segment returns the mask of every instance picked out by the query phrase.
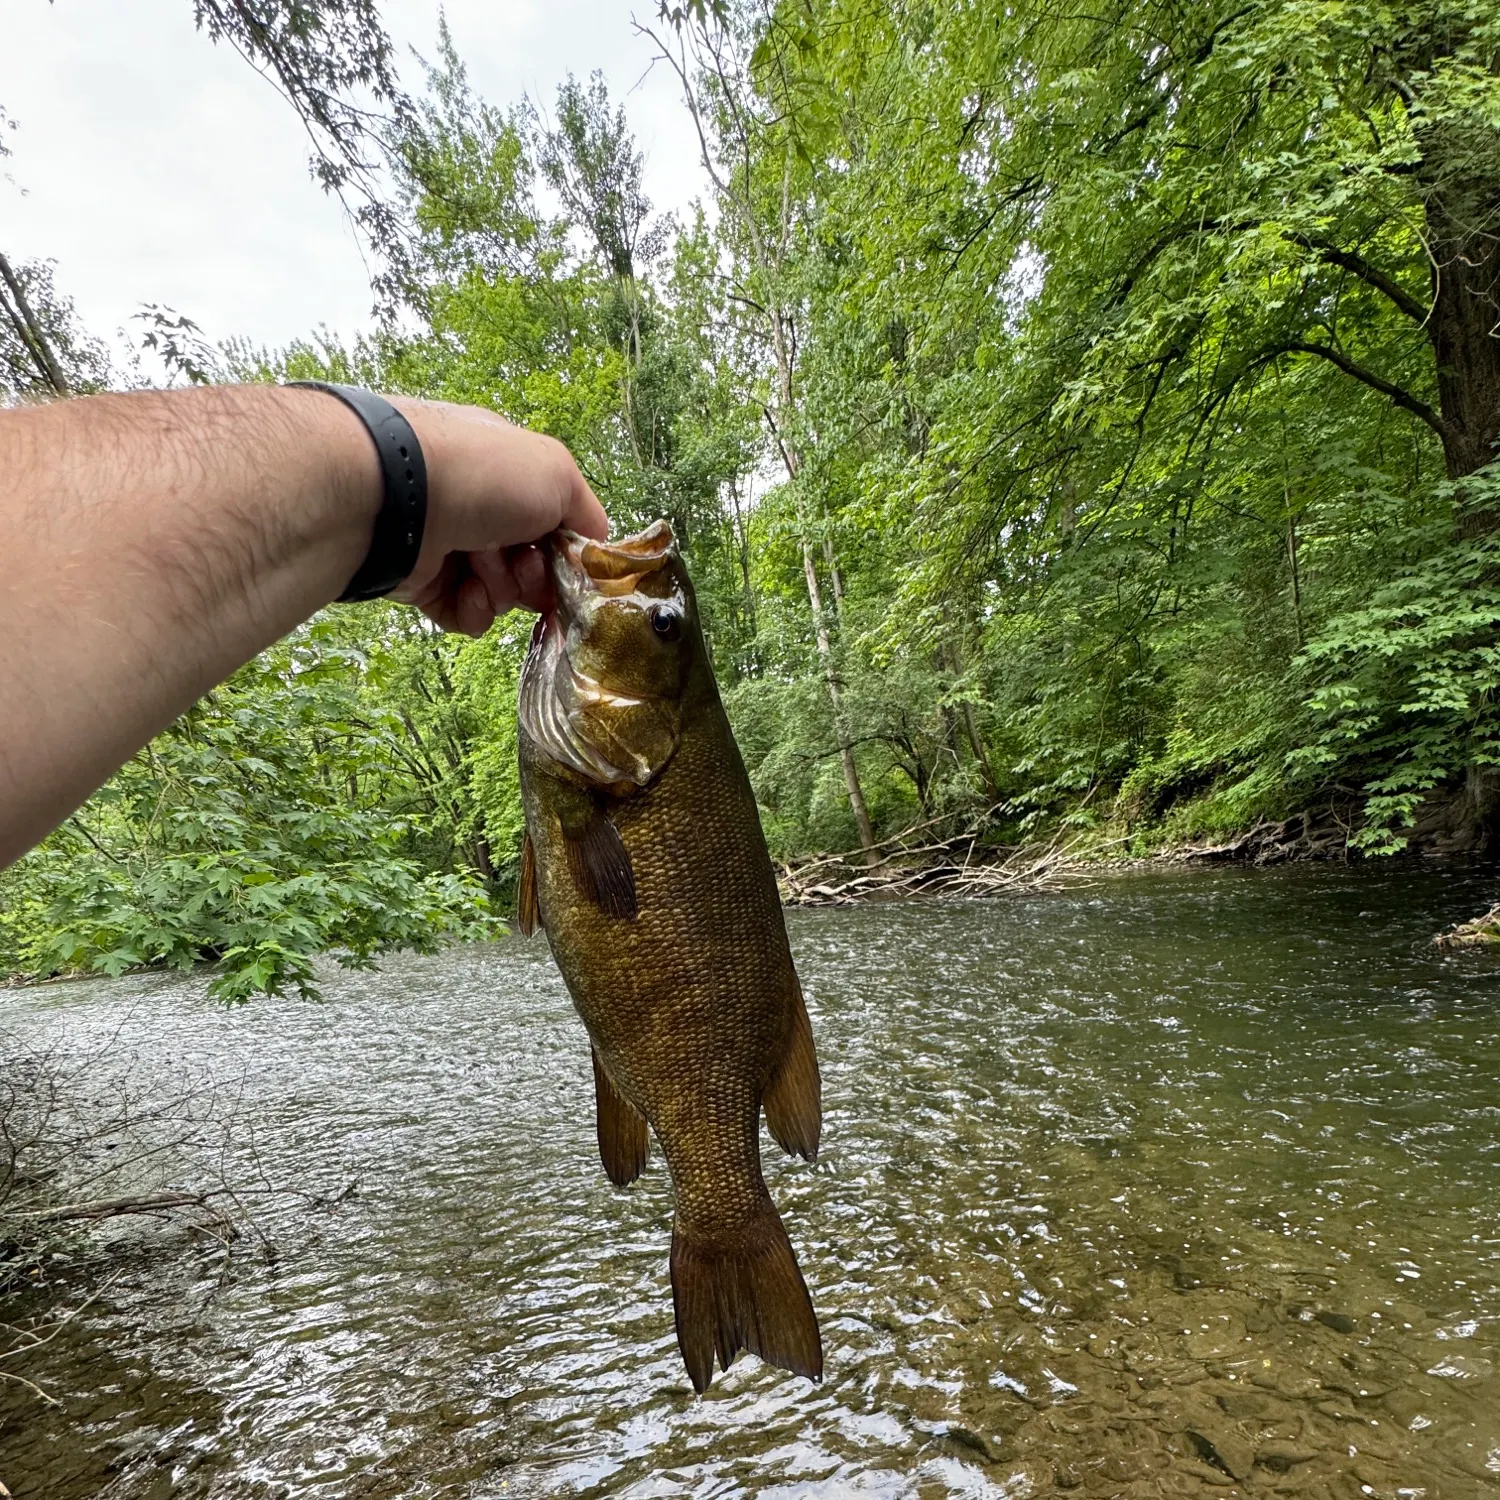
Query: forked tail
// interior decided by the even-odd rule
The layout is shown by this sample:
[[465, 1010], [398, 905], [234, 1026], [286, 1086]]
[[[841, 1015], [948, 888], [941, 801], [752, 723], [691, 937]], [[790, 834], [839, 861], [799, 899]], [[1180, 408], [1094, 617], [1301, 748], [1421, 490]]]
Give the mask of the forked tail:
[[673, 1230], [671, 1269], [678, 1343], [695, 1390], [701, 1394], [712, 1381], [715, 1354], [726, 1371], [740, 1349], [751, 1351], [765, 1361], [816, 1381], [822, 1378], [822, 1342], [811, 1300], [781, 1219], [768, 1197], [762, 1210], [732, 1237], [711, 1242], [695, 1240], [679, 1223]]

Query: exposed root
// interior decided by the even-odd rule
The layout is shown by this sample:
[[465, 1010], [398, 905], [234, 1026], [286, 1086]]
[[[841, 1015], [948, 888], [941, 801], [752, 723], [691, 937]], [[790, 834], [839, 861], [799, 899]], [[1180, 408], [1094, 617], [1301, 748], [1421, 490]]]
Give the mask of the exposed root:
[[1262, 865], [1305, 860], [1347, 859], [1351, 825], [1337, 808], [1331, 806], [1315, 810], [1311, 809], [1281, 821], [1264, 820], [1226, 842], [1212, 845], [1190, 845], [1170, 852], [1168, 857], [1187, 861], [1240, 862]]

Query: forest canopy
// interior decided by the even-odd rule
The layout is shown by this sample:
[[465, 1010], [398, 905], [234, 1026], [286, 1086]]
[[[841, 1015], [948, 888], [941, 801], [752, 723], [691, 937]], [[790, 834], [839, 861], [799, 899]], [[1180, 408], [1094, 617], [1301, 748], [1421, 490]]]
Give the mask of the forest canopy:
[[[349, 196], [378, 256], [379, 331], [346, 347], [318, 334], [284, 350], [211, 345], [180, 315], [150, 309], [143, 336], [180, 380], [322, 377], [487, 406], [563, 440], [623, 531], [665, 515], [682, 541], [703, 605], [714, 662], [777, 857], [862, 849], [911, 824], [952, 825], [1009, 843], [1072, 830], [1133, 853], [1303, 815], [1358, 853], [1487, 846], [1500, 773], [1500, 465], [1500, 10], [1470, 1], [1244, 0], [1106, 5], [1086, 14], [1039, 0], [948, 7], [894, 0], [811, 0], [665, 9], [650, 29], [703, 154], [705, 200], [689, 222], [654, 211], [626, 113], [604, 78], [568, 79], [549, 102], [479, 99], [451, 42], [406, 86], [370, 0], [278, 8], [247, 32], [241, 7], [197, 6], [202, 24], [274, 74], [312, 129], [322, 181]], [[526, 623], [506, 620], [479, 642], [441, 636], [398, 607], [331, 609], [201, 702], [0, 883], [0, 968], [33, 974], [218, 960], [220, 994], [313, 985], [312, 955], [329, 948], [359, 964], [381, 950], [495, 932], [519, 854], [513, 694]], [[62, 292], [66, 268], [0, 261], [0, 397], [19, 402], [123, 383]]]

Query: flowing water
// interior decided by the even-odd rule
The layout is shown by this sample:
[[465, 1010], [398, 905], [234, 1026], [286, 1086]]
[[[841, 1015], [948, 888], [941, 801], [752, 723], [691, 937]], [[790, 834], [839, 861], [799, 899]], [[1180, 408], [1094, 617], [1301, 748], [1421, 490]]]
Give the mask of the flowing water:
[[0, 1476], [20, 1500], [86, 1497], [915, 1496], [1500, 1496], [1500, 964], [1430, 948], [1431, 931], [1488, 904], [1494, 872], [1309, 868], [1123, 875], [1059, 893], [977, 903], [794, 912], [789, 922], [825, 1069], [825, 1152], [815, 1167], [765, 1157], [822, 1318], [828, 1375], [819, 1387], [743, 1359], [699, 1401], [688, 1388], [674, 1344], [667, 1273], [670, 1187], [659, 1157], [631, 1192], [610, 1189], [595, 1157], [586, 1041], [543, 944], [508, 941], [328, 979], [326, 1003], [264, 1002], [226, 1013], [193, 982], [146, 978], [24, 992], [4, 1001], [9, 1024], [35, 1041], [134, 1053], [154, 1088], [212, 1076], [233, 1086], [235, 1142], [225, 1175], [347, 1198], [333, 1206], [277, 1194], [248, 1199], [275, 1259], [248, 1237], [228, 1256], [190, 1249], [165, 1229], [118, 1228], [118, 1269], [102, 1295], [20, 1369], [64, 1404], [51, 1410], [15, 1384], [0, 1384]]

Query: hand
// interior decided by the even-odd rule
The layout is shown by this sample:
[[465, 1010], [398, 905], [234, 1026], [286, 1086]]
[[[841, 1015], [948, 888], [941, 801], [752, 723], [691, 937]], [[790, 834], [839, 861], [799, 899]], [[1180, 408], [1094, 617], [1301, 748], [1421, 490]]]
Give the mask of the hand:
[[538, 544], [560, 525], [602, 540], [608, 535], [608, 518], [565, 447], [554, 439], [518, 427], [489, 410], [450, 403], [388, 397], [404, 413], [421, 442], [428, 475], [428, 513], [422, 550], [414, 571], [391, 597], [418, 606], [443, 628], [481, 636], [497, 616], [518, 606], [545, 613], [553, 604], [551, 575]]

